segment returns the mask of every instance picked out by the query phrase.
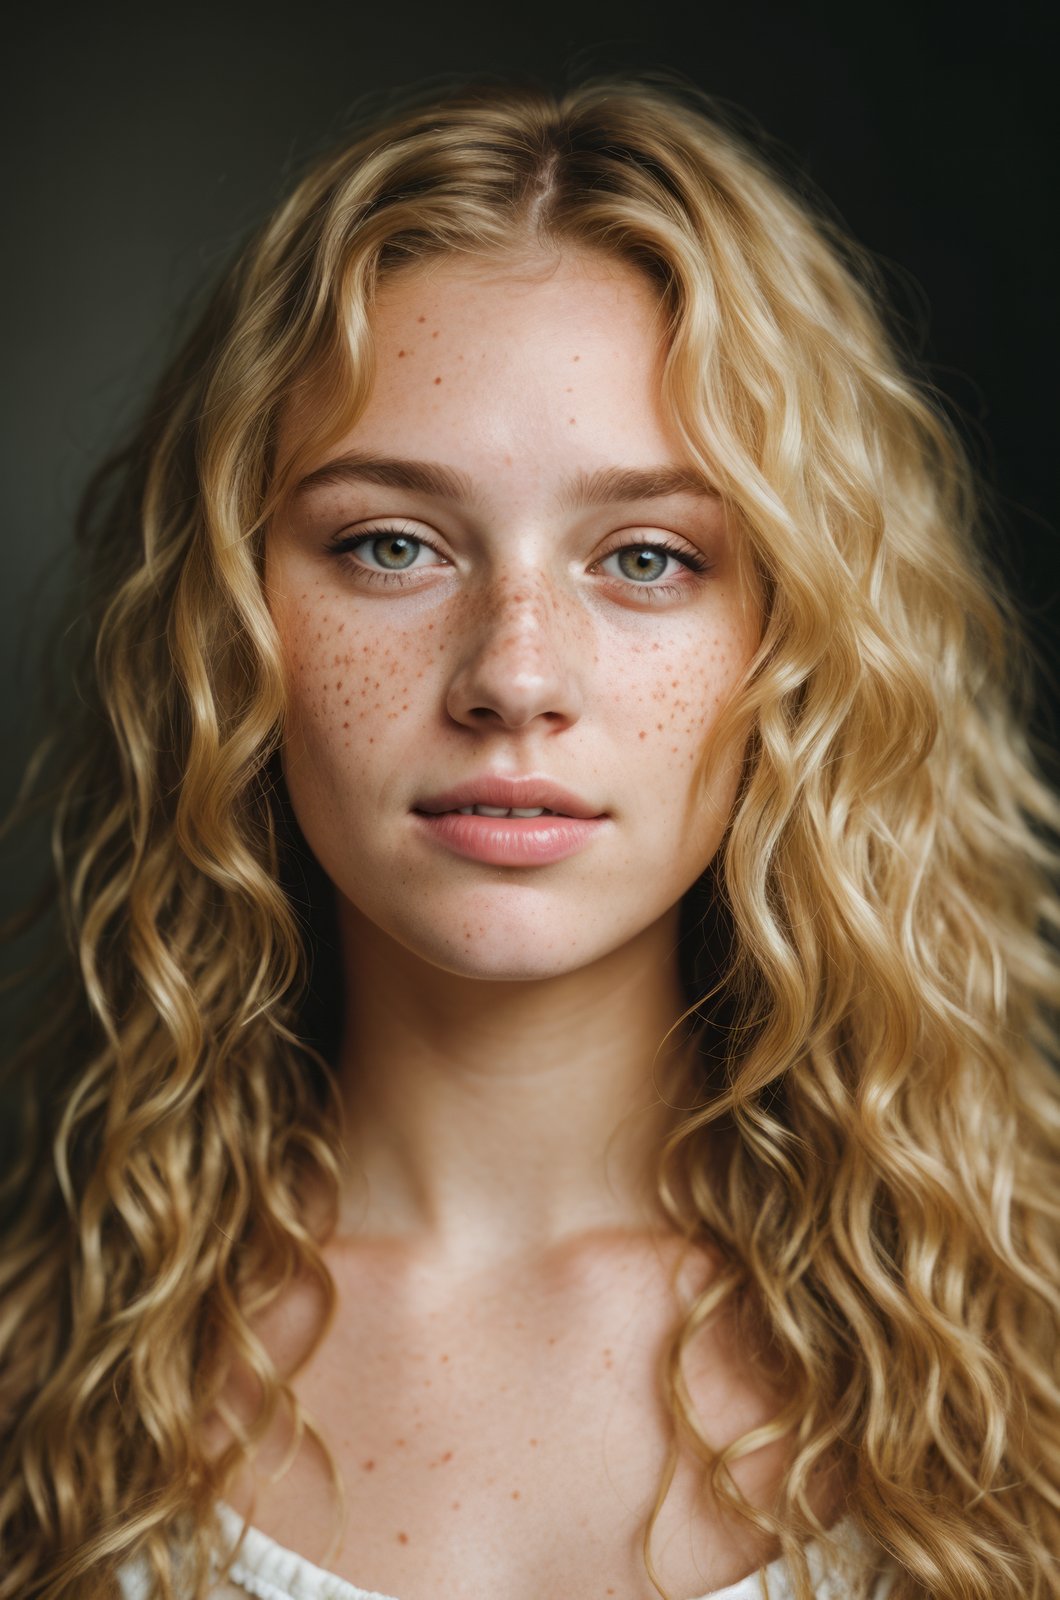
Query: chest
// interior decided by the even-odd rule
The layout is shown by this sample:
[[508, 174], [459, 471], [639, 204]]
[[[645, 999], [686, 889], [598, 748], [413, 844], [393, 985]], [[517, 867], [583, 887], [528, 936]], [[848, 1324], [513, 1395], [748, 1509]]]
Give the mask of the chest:
[[[292, 1428], [278, 1420], [256, 1465], [230, 1488], [227, 1499], [273, 1539], [360, 1587], [405, 1600], [490, 1600], [502, 1593], [513, 1600], [578, 1600], [582, 1596], [656, 1600], [644, 1566], [642, 1536], [666, 1466], [670, 1430], [660, 1366], [680, 1304], [661, 1269], [636, 1259], [583, 1262], [575, 1277], [490, 1280], [452, 1297], [421, 1296], [363, 1273], [342, 1274], [338, 1314], [324, 1343], [291, 1384], [299, 1401], [323, 1431], [344, 1487], [349, 1515], [339, 1539], [324, 1452], [308, 1437], [279, 1481], [269, 1482], [292, 1451]], [[676, 1600], [691, 1600], [738, 1580], [777, 1553], [768, 1542], [733, 1524], [702, 1490], [693, 1457], [682, 1454], [652, 1538], [657, 1573]], [[718, 1448], [770, 1415], [773, 1406], [740, 1368], [725, 1337], [701, 1337], [685, 1367], [701, 1427]], [[764, 1447], [736, 1464], [733, 1476], [750, 1499], [764, 1504], [782, 1466], [781, 1446]], [[298, 1342], [299, 1309], [290, 1303], [261, 1334], [281, 1364]]]

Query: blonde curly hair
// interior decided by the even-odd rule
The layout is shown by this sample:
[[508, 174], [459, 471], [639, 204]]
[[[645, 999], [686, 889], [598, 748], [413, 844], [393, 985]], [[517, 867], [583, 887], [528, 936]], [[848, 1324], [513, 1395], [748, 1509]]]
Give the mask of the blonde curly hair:
[[[321, 1250], [336, 1213], [311, 1226], [304, 1197], [320, 1183], [336, 1204], [344, 1154], [330, 1052], [334, 1019], [326, 899], [290, 816], [278, 763], [286, 713], [280, 651], [261, 586], [263, 536], [298, 464], [276, 462], [277, 418], [296, 397], [307, 411], [299, 461], [346, 425], [372, 378], [370, 312], [377, 284], [407, 264], [454, 252], [497, 260], [534, 247], [591, 249], [635, 266], [654, 284], [667, 335], [664, 389], [691, 455], [709, 464], [766, 601], [764, 636], [714, 738], [749, 735], [740, 786], [718, 856], [685, 904], [689, 1100], [658, 1158], [658, 1191], [678, 1233], [718, 1245], [727, 1265], [673, 1330], [664, 1370], [675, 1444], [642, 1540], [646, 1570], [661, 1596], [650, 1540], [683, 1436], [717, 1497], [782, 1545], [800, 1600], [812, 1600], [806, 1540], [827, 1538], [804, 1493], [813, 1467], [836, 1454], [850, 1467], [849, 1516], [896, 1570], [892, 1600], [1043, 1600], [1060, 1596], [1060, 1444], [1056, 886], [1060, 809], [1031, 729], [1038, 657], [986, 544], [989, 503], [957, 432], [899, 333], [879, 270], [810, 191], [782, 173], [768, 145], [676, 73], [598, 75], [558, 93], [524, 79], [482, 79], [376, 99], [333, 151], [314, 163], [238, 256], [164, 377], [135, 436], [91, 483], [84, 504], [72, 706], [31, 764], [15, 819], [43, 805], [53, 817], [56, 964], [31, 1001], [38, 1019], [4, 1068], [22, 1103], [20, 1156], [4, 1183], [0, 1262], [0, 1600], [99, 1600], [119, 1594], [118, 1568], [135, 1557], [161, 1596], [207, 1594], [220, 1549], [214, 1508], [283, 1403], [328, 1446], [253, 1332], [251, 1320], [304, 1271], [336, 1302]], [[769, 1426], [713, 1452], [697, 1420], [681, 1370], [688, 1340], [727, 1303], [747, 1325], [749, 1355], [788, 1398]], [[200, 1442], [235, 1356], [261, 1381], [259, 1420], [212, 1459]], [[749, 1505], [728, 1470], [748, 1448], [793, 1438], [776, 1516]]]

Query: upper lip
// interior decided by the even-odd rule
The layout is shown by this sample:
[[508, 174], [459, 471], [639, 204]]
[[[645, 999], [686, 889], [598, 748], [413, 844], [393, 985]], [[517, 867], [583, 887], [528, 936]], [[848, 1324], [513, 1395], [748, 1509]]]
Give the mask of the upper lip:
[[563, 788], [546, 777], [533, 774], [515, 777], [486, 774], [417, 801], [412, 809], [434, 814], [475, 805], [525, 809], [543, 807], [559, 814], [580, 818], [593, 818], [603, 815], [601, 810], [571, 791]]

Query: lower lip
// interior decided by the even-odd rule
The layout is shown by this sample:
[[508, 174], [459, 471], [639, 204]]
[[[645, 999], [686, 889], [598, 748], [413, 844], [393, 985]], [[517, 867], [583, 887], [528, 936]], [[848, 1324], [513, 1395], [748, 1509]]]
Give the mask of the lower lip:
[[458, 855], [494, 866], [517, 867], [547, 865], [572, 855], [585, 846], [607, 823], [607, 817], [587, 819], [552, 816], [533, 818], [495, 818], [451, 812], [436, 814], [413, 812], [418, 824], [429, 837]]

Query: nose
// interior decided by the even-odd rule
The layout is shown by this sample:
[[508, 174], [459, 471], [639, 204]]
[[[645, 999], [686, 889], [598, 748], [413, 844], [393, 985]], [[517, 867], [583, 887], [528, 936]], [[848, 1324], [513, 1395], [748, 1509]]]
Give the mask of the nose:
[[456, 663], [447, 692], [447, 709], [453, 720], [475, 729], [491, 723], [506, 729], [521, 729], [542, 717], [555, 731], [576, 721], [582, 712], [583, 692], [579, 667], [585, 642], [578, 624], [547, 579], [538, 572], [531, 574], [501, 574], [471, 602], [460, 630], [462, 637], [456, 647]]

